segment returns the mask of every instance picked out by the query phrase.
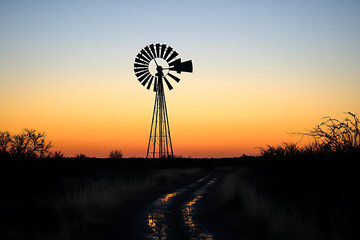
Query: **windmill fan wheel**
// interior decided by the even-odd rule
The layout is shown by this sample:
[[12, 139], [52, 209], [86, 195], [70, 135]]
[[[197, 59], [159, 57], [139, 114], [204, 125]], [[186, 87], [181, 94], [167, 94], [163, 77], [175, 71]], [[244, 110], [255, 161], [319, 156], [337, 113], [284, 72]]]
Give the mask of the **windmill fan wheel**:
[[[164, 81], [169, 89], [169, 90], [173, 89], [171, 84], [167, 77], [172, 78], [175, 82], [179, 82], [180, 78], [173, 74], [181, 74], [181, 72], [193, 72], [193, 68], [192, 61], [190, 60], [181, 63], [181, 58], [178, 58], [178, 53], [171, 47], [165, 44], [157, 44], [151, 44], [143, 48], [137, 55], [135, 59], [134, 66], [134, 71], [136, 76], [140, 83], [144, 86], [149, 90], [153, 85], [153, 90], [156, 92], [158, 88], [157, 84], [162, 84], [162, 81]], [[158, 71], [168, 70], [166, 74], [151, 74], [150, 69], [151, 62], [155, 62]], [[159, 59], [164, 60], [167, 64], [167, 66], [163, 66], [159, 63]]]

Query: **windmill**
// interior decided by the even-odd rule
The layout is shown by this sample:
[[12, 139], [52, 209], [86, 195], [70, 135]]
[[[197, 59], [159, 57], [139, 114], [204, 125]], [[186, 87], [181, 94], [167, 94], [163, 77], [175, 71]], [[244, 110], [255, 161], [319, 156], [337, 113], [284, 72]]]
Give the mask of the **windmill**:
[[173, 151], [170, 132], [169, 121], [167, 111], [164, 88], [164, 82], [168, 89], [172, 91], [173, 87], [168, 79], [172, 78], [175, 82], [180, 82], [180, 78], [172, 74], [174, 73], [181, 74], [181, 72], [192, 72], [193, 70], [192, 61], [190, 60], [183, 62], [178, 57], [178, 53], [171, 47], [165, 44], [161, 44], [151, 44], [145, 47], [139, 52], [135, 58], [134, 69], [135, 74], [140, 83], [149, 90], [152, 88], [156, 93], [152, 119], [150, 134], [147, 150], [146, 158], [164, 158], [173, 157]]

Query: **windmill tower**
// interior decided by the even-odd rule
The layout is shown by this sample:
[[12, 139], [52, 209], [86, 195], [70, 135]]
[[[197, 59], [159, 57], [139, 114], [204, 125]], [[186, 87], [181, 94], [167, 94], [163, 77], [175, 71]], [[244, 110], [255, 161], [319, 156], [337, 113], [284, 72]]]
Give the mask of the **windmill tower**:
[[135, 58], [134, 69], [135, 74], [140, 83], [148, 89], [148, 90], [152, 88], [156, 93], [149, 139], [146, 158], [166, 158], [173, 157], [173, 151], [166, 102], [164, 88], [164, 82], [170, 91], [173, 88], [168, 78], [169, 77], [178, 83], [181, 79], [171, 73], [192, 72], [193, 70], [192, 60], [183, 62], [178, 58], [178, 54], [172, 47], [159, 43], [157, 44], [151, 44], [143, 48]]

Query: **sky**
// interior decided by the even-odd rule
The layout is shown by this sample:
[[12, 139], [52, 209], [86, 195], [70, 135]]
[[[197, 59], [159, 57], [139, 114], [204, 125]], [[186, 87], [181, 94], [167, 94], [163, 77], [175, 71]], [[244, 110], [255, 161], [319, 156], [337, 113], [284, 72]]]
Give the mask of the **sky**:
[[164, 43], [173, 47], [179, 54], [182, 60], [192, 60], [195, 72], [180, 74], [181, 82], [173, 84], [174, 90], [164, 92], [166, 96], [174, 154], [185, 157], [227, 157], [259, 154], [259, 147], [299, 141], [299, 137], [288, 134], [313, 128], [325, 115], [344, 119], [344, 112], [360, 113], [360, 1], [354, 0], [275, 0], [171, 1], [104, 1], [0, 0], [0, 131], [21, 132], [25, 127], [47, 133], [47, 138], [53, 142], [54, 150], [61, 151], [70, 157], [80, 153], [95, 157], [106, 157], [112, 149], [120, 149], [126, 157], [145, 157], [155, 96], [154, 92], [146, 90], [137, 80], [133, 71], [134, 58], [143, 47], [152, 43]]

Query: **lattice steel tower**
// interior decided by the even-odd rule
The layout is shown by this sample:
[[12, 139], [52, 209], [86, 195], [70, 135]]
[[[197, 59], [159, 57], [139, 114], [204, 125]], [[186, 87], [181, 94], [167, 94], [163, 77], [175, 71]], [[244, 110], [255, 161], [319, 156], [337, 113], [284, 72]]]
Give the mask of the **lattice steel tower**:
[[146, 158], [168, 158], [173, 157], [173, 152], [170, 129], [165, 97], [164, 86], [163, 81], [171, 91], [173, 88], [166, 76], [168, 76], [177, 82], [181, 79], [169, 72], [175, 72], [179, 74], [182, 72], [193, 72], [192, 60], [181, 62], [181, 58], [178, 58], [178, 53], [165, 44], [151, 44], [142, 49], [135, 59], [134, 68], [135, 75], [142, 85], [149, 89], [153, 86], [153, 91], [156, 92], [155, 101], [153, 112], [150, 134], [147, 150]]

